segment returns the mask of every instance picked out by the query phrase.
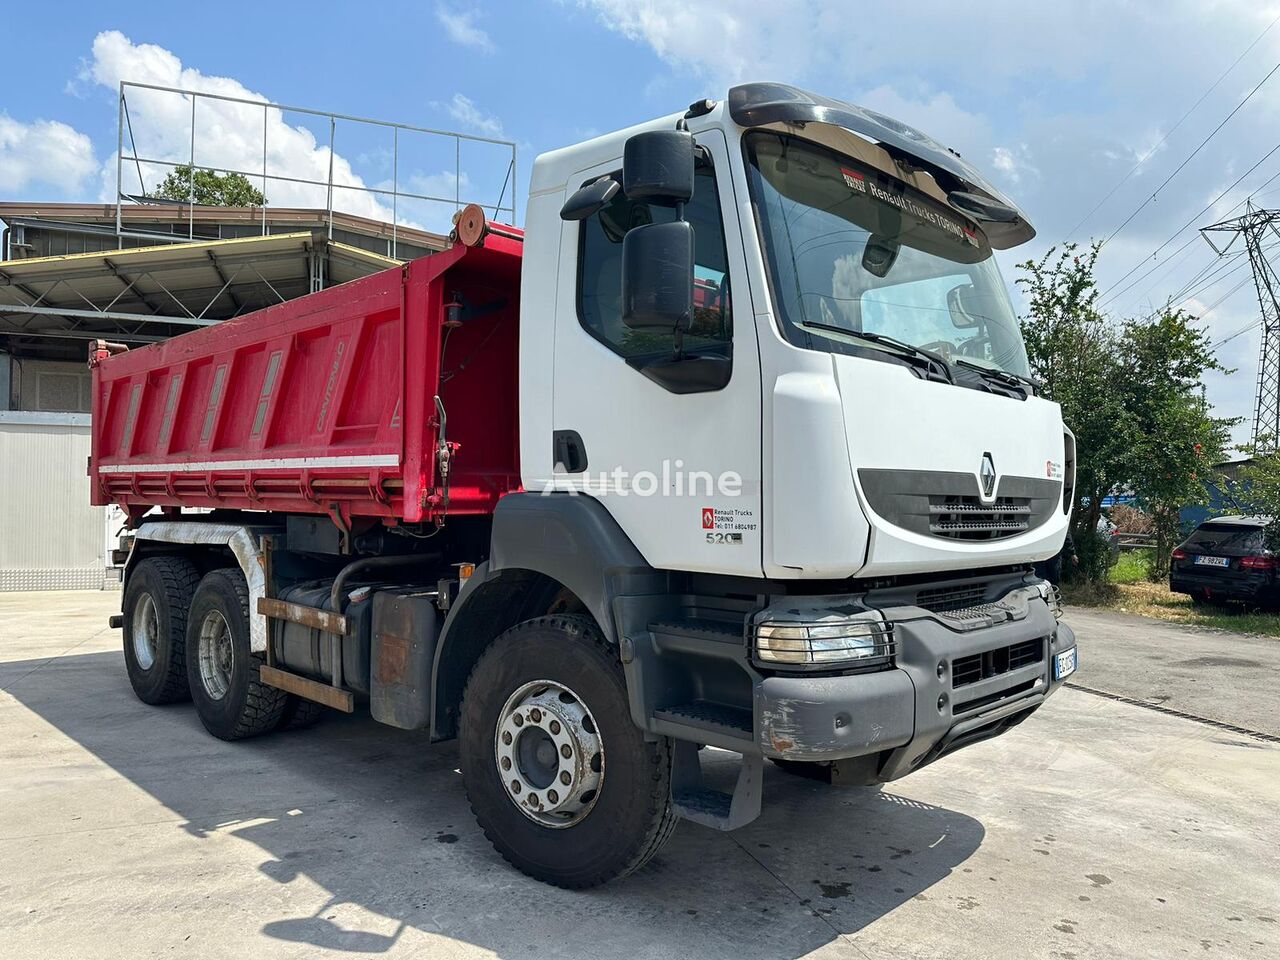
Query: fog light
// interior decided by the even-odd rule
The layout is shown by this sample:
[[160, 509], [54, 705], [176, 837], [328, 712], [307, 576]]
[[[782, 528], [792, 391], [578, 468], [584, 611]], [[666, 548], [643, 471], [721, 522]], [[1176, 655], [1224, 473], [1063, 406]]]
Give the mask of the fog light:
[[878, 612], [868, 612], [851, 616], [832, 614], [809, 620], [793, 620], [777, 617], [771, 612], [753, 627], [755, 658], [762, 663], [803, 668], [828, 668], [846, 665], [867, 666], [890, 661], [894, 653], [893, 624], [882, 621]]

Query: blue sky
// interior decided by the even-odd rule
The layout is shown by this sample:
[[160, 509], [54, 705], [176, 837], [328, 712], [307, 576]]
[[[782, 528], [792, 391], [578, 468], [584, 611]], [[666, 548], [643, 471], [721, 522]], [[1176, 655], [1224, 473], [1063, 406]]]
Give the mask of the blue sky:
[[[0, 199], [108, 200], [115, 190], [116, 83], [122, 78], [178, 85], [515, 140], [523, 173], [538, 152], [662, 114], [744, 79], [778, 79], [865, 104], [923, 128], [979, 165], [1027, 210], [1041, 236], [1003, 261], [1008, 280], [1015, 262], [1060, 242], [1145, 154], [1155, 151], [1073, 235], [1076, 240], [1110, 236], [1280, 59], [1279, 5], [1238, 0], [1084, 1], [1056, 5], [994, 0], [978, 5], [918, 0], [906, 18], [900, 6], [835, 0], [744, 2], [740, 0], [425, 0], [417, 3], [223, 2], [199, 7], [165, 4], [7, 4], [4, 21], [11, 66], [0, 102]], [[1276, 144], [1280, 115], [1279, 73], [1105, 246], [1100, 263], [1102, 287], [1113, 295], [1137, 277], [1140, 283], [1106, 303], [1120, 315], [1143, 312], [1214, 266], [1210, 249], [1181, 225], [1209, 223], [1255, 192], [1259, 203], [1280, 205], [1280, 151], [1200, 217], [1197, 213]], [[1186, 303], [1218, 340], [1247, 326], [1258, 310], [1244, 263], [1232, 260], [1194, 286]], [[1207, 381], [1210, 396], [1225, 415], [1249, 415], [1259, 332], [1251, 330], [1223, 345], [1222, 357], [1241, 372]], [[327, 165], [326, 131], [296, 115], [273, 119], [274, 161], [294, 172]], [[148, 152], [180, 160], [187, 141], [181, 106], [139, 98], [131, 111]], [[335, 153], [347, 182], [378, 185], [390, 178], [389, 143], [341, 127]], [[451, 152], [407, 145], [400, 169], [404, 181], [433, 196], [453, 192]], [[204, 162], [247, 163], [262, 151], [245, 113], [228, 112]], [[461, 191], [491, 202], [504, 164], [479, 150], [464, 157]], [[369, 196], [349, 192], [338, 205], [377, 215]], [[267, 189], [273, 203], [306, 201], [285, 183]], [[440, 211], [410, 209], [404, 219], [438, 226]]]

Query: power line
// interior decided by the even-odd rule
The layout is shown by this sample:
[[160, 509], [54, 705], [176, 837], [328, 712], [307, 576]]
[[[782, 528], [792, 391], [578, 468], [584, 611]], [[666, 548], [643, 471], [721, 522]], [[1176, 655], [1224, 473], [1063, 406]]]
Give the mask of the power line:
[[1103, 247], [1117, 236], [1168, 184], [1216, 135], [1277, 71], [1280, 71], [1280, 63], [1277, 63], [1249, 93], [1179, 165], [1142, 204], [1137, 207], [1102, 243]]
[[[1144, 257], [1117, 281], [1101, 294], [1099, 305], [1101, 307], [1101, 300], [1109, 298], [1113, 290], [1136, 272], [1149, 257], [1154, 257], [1188, 227], [1192, 225], [1267, 160], [1280, 149], [1280, 143], [1277, 143], [1242, 175], [1178, 229], [1148, 255]], [[1261, 189], [1280, 177], [1279, 172], [1259, 187]], [[1233, 206], [1227, 213], [1234, 211], [1246, 201], [1242, 200]]]
[[1079, 228], [1091, 218], [1141, 166], [1163, 146], [1169, 138], [1199, 106], [1221, 83], [1280, 20], [1278, 15], [1245, 49], [1232, 63], [1196, 101], [1134, 165], [1110, 190], [1069, 232], [1065, 241], [1069, 242]]

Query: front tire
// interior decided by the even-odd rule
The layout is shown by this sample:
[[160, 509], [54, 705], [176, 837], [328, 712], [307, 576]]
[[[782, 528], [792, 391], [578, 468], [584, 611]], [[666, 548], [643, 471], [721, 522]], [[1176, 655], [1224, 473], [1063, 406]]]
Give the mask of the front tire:
[[187, 558], [176, 556], [159, 556], [141, 560], [131, 572], [122, 605], [123, 623], [123, 644], [127, 675], [137, 697], [145, 703], [155, 705], [184, 701], [189, 698], [185, 651], [188, 611], [200, 576], [195, 567]]
[[631, 719], [624, 676], [616, 656], [590, 617], [554, 616], [527, 621], [507, 631], [490, 645], [472, 671], [464, 695], [460, 720], [460, 748], [464, 783], [470, 804], [486, 836], [506, 861], [535, 879], [566, 888], [585, 888], [627, 875], [646, 863], [670, 836], [676, 821], [670, 798], [671, 746], [666, 738], [650, 744]]
[[289, 695], [260, 681], [260, 669], [265, 661], [263, 655], [251, 652], [249, 634], [248, 590], [243, 574], [236, 568], [213, 570], [202, 579], [195, 592], [187, 625], [187, 674], [193, 702], [200, 720], [209, 732], [220, 739], [237, 740], [269, 732], [279, 726]]

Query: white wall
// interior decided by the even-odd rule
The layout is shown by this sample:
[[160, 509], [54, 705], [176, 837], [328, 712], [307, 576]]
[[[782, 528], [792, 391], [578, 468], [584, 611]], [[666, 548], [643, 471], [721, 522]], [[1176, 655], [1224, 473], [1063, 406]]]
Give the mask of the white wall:
[[88, 414], [77, 414], [0, 411], [0, 591], [47, 589], [100, 589], [114, 584], [114, 575], [108, 577], [106, 552], [111, 533], [105, 508], [90, 506], [87, 467], [90, 445]]

